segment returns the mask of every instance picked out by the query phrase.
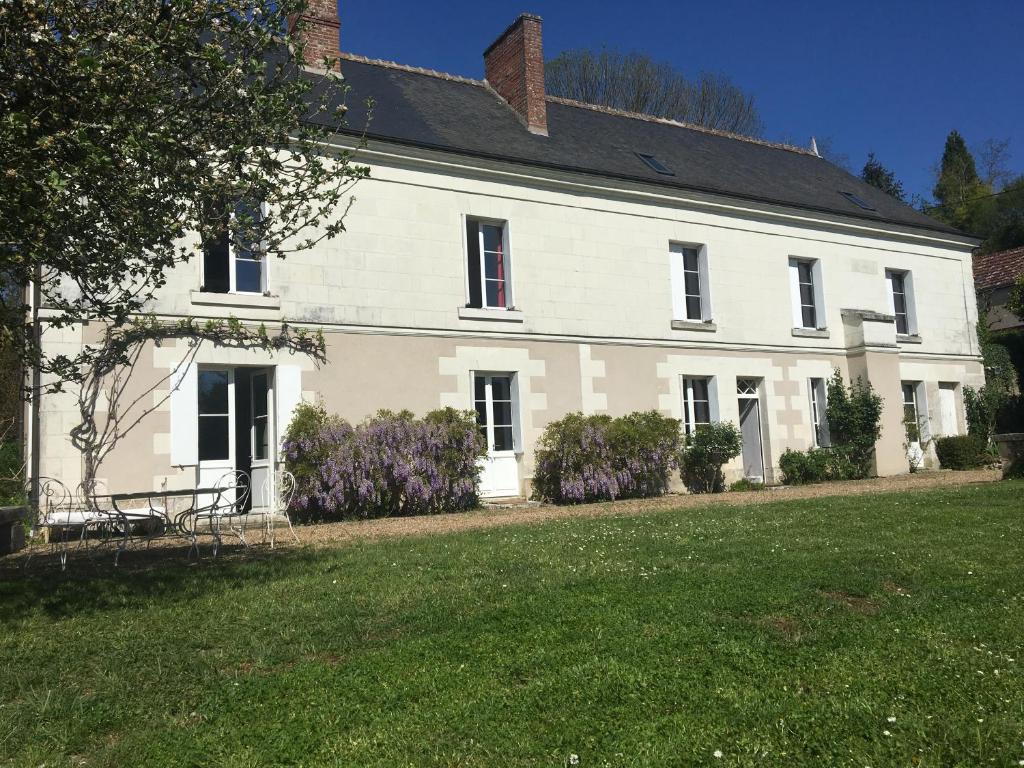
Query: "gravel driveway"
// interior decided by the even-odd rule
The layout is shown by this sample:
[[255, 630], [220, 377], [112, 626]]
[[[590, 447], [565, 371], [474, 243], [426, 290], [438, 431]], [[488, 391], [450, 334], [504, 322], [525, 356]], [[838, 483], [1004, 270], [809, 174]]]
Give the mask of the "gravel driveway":
[[[315, 546], [333, 546], [340, 542], [381, 538], [419, 536], [542, 522], [561, 519], [640, 515], [667, 509], [727, 505], [747, 505], [786, 500], [883, 493], [902, 490], [935, 488], [998, 481], [1001, 476], [998, 470], [985, 469], [970, 471], [930, 471], [892, 477], [801, 486], [780, 486], [758, 491], [732, 492], [710, 495], [671, 494], [653, 499], [628, 500], [571, 506], [542, 505], [494, 507], [462, 513], [352, 521], [296, 526], [296, 531], [303, 544]], [[279, 535], [279, 542], [286, 539]]]

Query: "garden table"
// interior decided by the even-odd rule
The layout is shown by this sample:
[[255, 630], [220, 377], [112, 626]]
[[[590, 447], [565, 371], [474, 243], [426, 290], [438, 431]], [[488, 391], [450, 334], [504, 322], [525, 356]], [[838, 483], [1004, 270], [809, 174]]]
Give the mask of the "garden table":
[[133, 529], [137, 526], [144, 527], [147, 546], [154, 539], [166, 534], [177, 535], [188, 539], [197, 552], [195, 524], [199, 515], [217, 508], [225, 489], [216, 487], [174, 490], [148, 491], [111, 495], [112, 517], [121, 524], [122, 536], [115, 558], [115, 567], [121, 552], [127, 548]]

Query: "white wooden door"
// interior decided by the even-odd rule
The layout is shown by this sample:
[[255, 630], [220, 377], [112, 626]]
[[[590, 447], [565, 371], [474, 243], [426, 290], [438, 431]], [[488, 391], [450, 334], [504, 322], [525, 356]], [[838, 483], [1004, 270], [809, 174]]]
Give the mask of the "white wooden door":
[[939, 400], [940, 427], [942, 436], [950, 436], [959, 434], [959, 427], [957, 413], [955, 384], [940, 383], [938, 392]]
[[[223, 476], [235, 469], [235, 377], [233, 368], [212, 368], [202, 367], [198, 369], [197, 380], [198, 487], [214, 487]], [[210, 503], [210, 496], [200, 496], [200, 504]], [[225, 501], [230, 503], [234, 499], [225, 497]]]
[[742, 459], [745, 478], [758, 482], [764, 482], [764, 468], [759, 396], [759, 379], [737, 379], [737, 389], [742, 441]]
[[516, 410], [513, 374], [475, 373], [474, 378], [474, 404], [480, 429], [485, 438], [488, 451], [486, 458], [481, 460], [480, 495], [489, 498], [519, 495], [520, 491], [516, 450]]
[[269, 485], [272, 473], [274, 440], [270, 407], [272, 392], [270, 372], [266, 370], [253, 371], [250, 380], [250, 396], [249, 435], [251, 451], [251, 484], [252, 508], [261, 509], [268, 507], [271, 490]]

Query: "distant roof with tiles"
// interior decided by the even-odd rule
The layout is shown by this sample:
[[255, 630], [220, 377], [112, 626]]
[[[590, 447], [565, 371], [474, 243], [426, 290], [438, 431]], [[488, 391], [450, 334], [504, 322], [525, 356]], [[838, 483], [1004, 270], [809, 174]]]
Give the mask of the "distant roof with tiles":
[[973, 261], [973, 271], [976, 289], [982, 290], [995, 288], [1012, 284], [1019, 276], [1024, 275], [1024, 247], [1017, 248], [986, 254], [975, 254]]

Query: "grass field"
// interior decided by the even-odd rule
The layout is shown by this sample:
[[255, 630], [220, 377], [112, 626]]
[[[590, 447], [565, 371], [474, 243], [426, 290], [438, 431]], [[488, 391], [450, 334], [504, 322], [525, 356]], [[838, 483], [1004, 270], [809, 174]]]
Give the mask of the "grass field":
[[577, 754], [579, 766], [1016, 766], [1024, 752], [1024, 482], [1006, 482], [923, 492], [673, 511], [653, 515], [565, 521], [433, 537], [356, 543], [330, 550], [286, 550], [188, 566], [177, 560], [140, 567], [140, 556], [128, 554], [126, 569], [72, 567], [70, 574], [0, 571], [0, 764], [32, 766], [301, 765], [378, 766], [564, 766]]

